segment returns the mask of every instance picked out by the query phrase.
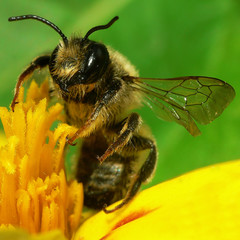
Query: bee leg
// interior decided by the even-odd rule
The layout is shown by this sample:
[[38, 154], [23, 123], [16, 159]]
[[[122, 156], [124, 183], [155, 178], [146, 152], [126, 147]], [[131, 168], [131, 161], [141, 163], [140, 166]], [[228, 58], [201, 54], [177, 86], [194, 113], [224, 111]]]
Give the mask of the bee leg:
[[17, 103], [16, 99], [17, 100], [21, 86], [25, 80], [27, 80], [33, 73], [37, 68], [41, 68], [40, 69], [48, 65], [49, 63], [50, 57], [49, 55], [46, 55], [38, 57], [37, 58], [33, 60], [33, 61], [23, 72], [19, 77], [18, 80], [17, 84], [16, 84], [14, 97], [11, 104], [12, 111], [14, 111], [15, 106]]
[[138, 150], [138, 151], [146, 149], [150, 149], [149, 155], [138, 172], [135, 176], [133, 181], [125, 197], [120, 204], [116, 206], [112, 209], [106, 209], [107, 206], [104, 206], [103, 211], [106, 213], [111, 213], [122, 207], [126, 204], [135, 196], [139, 189], [142, 183], [146, 181], [152, 174], [154, 172], [157, 160], [157, 152], [155, 144], [152, 140], [140, 136], [138, 137], [134, 137], [137, 139], [132, 138], [132, 139], [134, 143], [139, 143], [134, 146], [134, 149]]
[[76, 132], [75, 133], [70, 139], [69, 136], [66, 136], [66, 143], [72, 146], [74, 146], [77, 144], [72, 142], [76, 141], [75, 140], [81, 137], [83, 137], [83, 134], [81, 133], [87, 132], [87, 128], [88, 130], [92, 124], [93, 123], [95, 119], [93, 118], [90, 119]]
[[126, 120], [126, 122], [123, 126], [122, 131], [121, 129], [120, 135], [114, 143], [112, 143], [101, 157], [98, 157], [98, 161], [99, 160], [101, 164], [106, 158], [110, 156], [119, 149], [124, 147], [132, 136], [133, 132], [139, 127], [141, 123], [141, 119], [139, 115], [136, 113], [131, 113]]
[[72, 143], [76, 140], [76, 139], [81, 138], [88, 136], [94, 131], [95, 131], [97, 126], [100, 127], [102, 127], [96, 124], [96, 120], [103, 111], [104, 108], [106, 111], [106, 108], [116, 96], [118, 92], [121, 88], [121, 83], [119, 80], [115, 79], [108, 88], [112, 90], [110, 90], [106, 91], [101, 98], [101, 99], [97, 105], [92, 112], [90, 117], [78, 131], [70, 138], [67, 136], [66, 140], [68, 144], [72, 145], [76, 145]]

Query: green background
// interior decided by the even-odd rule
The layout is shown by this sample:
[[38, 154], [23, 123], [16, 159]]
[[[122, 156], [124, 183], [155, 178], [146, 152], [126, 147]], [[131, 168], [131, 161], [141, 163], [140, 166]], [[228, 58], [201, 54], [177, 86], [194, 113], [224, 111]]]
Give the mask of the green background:
[[154, 179], [149, 186], [197, 168], [215, 163], [236, 159], [240, 157], [240, 128], [239, 124], [240, 114], [239, 93], [240, 87], [240, 0], [234, 0], [136, 0], [125, 0], [65, 1], [61, 0], [43, 1], [24, 0], [18, 1], [6, 1], [0, 0], [0, 66], [1, 70], [0, 101], [1, 105], [8, 106], [12, 98], [14, 87], [17, 77], [23, 69], [34, 57], [53, 49], [57, 45], [59, 37], [55, 32], [45, 25], [35, 21], [29, 21], [10, 23], [6, 20], [10, 16], [28, 14], [36, 14], [53, 21], [68, 36], [72, 33], [85, 33], [93, 26], [107, 23], [113, 16], [117, 15], [121, 18], [110, 29], [94, 33], [90, 39], [100, 40], [124, 54], [138, 69], [141, 77], [174, 77], [190, 75], [200, 75], [220, 78], [231, 84], [235, 89], [237, 94], [234, 101], [221, 116], [208, 126], [199, 126], [202, 132], [201, 136], [194, 138], [182, 127], [174, 123], [170, 123], [158, 120], [150, 110], [146, 108], [141, 109], [141, 114], [145, 122], [150, 126], [158, 144], [159, 156], [157, 171]]

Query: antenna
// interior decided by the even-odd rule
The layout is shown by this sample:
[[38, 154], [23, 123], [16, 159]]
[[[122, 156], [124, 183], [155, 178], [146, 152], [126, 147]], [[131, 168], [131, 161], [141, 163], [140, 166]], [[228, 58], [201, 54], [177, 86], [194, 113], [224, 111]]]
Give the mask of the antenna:
[[90, 35], [94, 32], [100, 30], [109, 28], [113, 23], [119, 19], [118, 15], [117, 17], [116, 15], [110, 22], [105, 25], [101, 25], [91, 28], [86, 34], [82, 40], [83, 41], [85, 41], [89, 36]]
[[48, 20], [42, 17], [35, 15], [23, 15], [21, 16], [17, 16], [11, 17], [7, 20], [10, 21], [17, 21], [21, 20], [32, 19], [42, 22], [46, 24], [55, 30], [62, 38], [65, 45], [66, 47], [68, 44], [68, 40], [67, 38], [57, 26]]

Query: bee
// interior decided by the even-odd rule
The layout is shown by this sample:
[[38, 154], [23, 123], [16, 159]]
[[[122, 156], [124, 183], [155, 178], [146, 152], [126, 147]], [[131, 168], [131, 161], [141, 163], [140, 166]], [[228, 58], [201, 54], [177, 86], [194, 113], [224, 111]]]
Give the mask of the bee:
[[[153, 174], [157, 163], [157, 149], [154, 139], [146, 131], [139, 114], [132, 111], [143, 103], [148, 104], [162, 120], [175, 122], [183, 126], [191, 135], [196, 136], [201, 133], [195, 122], [202, 124], [208, 124], [220, 115], [233, 99], [235, 95], [234, 89], [227, 83], [219, 79], [201, 76], [192, 76], [164, 79], [143, 78], [139, 76], [134, 66], [120, 53], [101, 43], [89, 39], [90, 35], [97, 31], [109, 28], [119, 17], [115, 17], [105, 25], [101, 25], [91, 28], [84, 37], [75, 37], [67, 38], [57, 26], [44, 18], [34, 15], [9, 17], [9, 21], [15, 21], [29, 19], [37, 20], [48, 25], [60, 35], [61, 40], [51, 54], [37, 57], [23, 72], [20, 76], [15, 89], [15, 94], [11, 106], [13, 112], [19, 94], [19, 90], [24, 81], [30, 78], [35, 70], [48, 67], [54, 89], [58, 96], [59, 100], [63, 102], [66, 116], [68, 123], [77, 127], [78, 131], [72, 136], [66, 139], [68, 144], [73, 145], [76, 139], [83, 138], [79, 156], [76, 177], [84, 186], [84, 202], [85, 206], [96, 209], [102, 209], [107, 213], [111, 213], [127, 204], [138, 192], [142, 183], [147, 182]], [[111, 209], [107, 208], [108, 205], [122, 199], [120, 203]], [[141, 159], [144, 151], [146, 159]]]

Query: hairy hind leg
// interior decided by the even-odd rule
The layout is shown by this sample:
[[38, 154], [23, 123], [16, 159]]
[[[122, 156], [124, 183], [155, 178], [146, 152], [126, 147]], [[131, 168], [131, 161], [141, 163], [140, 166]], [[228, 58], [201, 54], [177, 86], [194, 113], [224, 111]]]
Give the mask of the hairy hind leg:
[[[112, 209], [106, 209], [107, 206], [104, 206], [103, 210], [105, 213], [109, 213], [113, 212], [122, 207], [126, 204], [135, 196], [139, 189], [142, 183], [146, 181], [152, 174], [154, 171], [156, 165], [157, 159], [157, 153], [155, 143], [151, 140], [150, 139], [139, 136], [133, 136], [131, 140], [132, 140], [132, 146], [135, 150], [139, 151], [147, 149], [151, 149], [150, 150], [149, 154], [146, 160], [143, 164], [139, 171], [137, 172], [132, 183], [129, 188], [125, 197], [120, 204], [116, 206]], [[127, 145], [125, 151], [130, 150], [127, 148], [131, 148], [131, 145]]]

